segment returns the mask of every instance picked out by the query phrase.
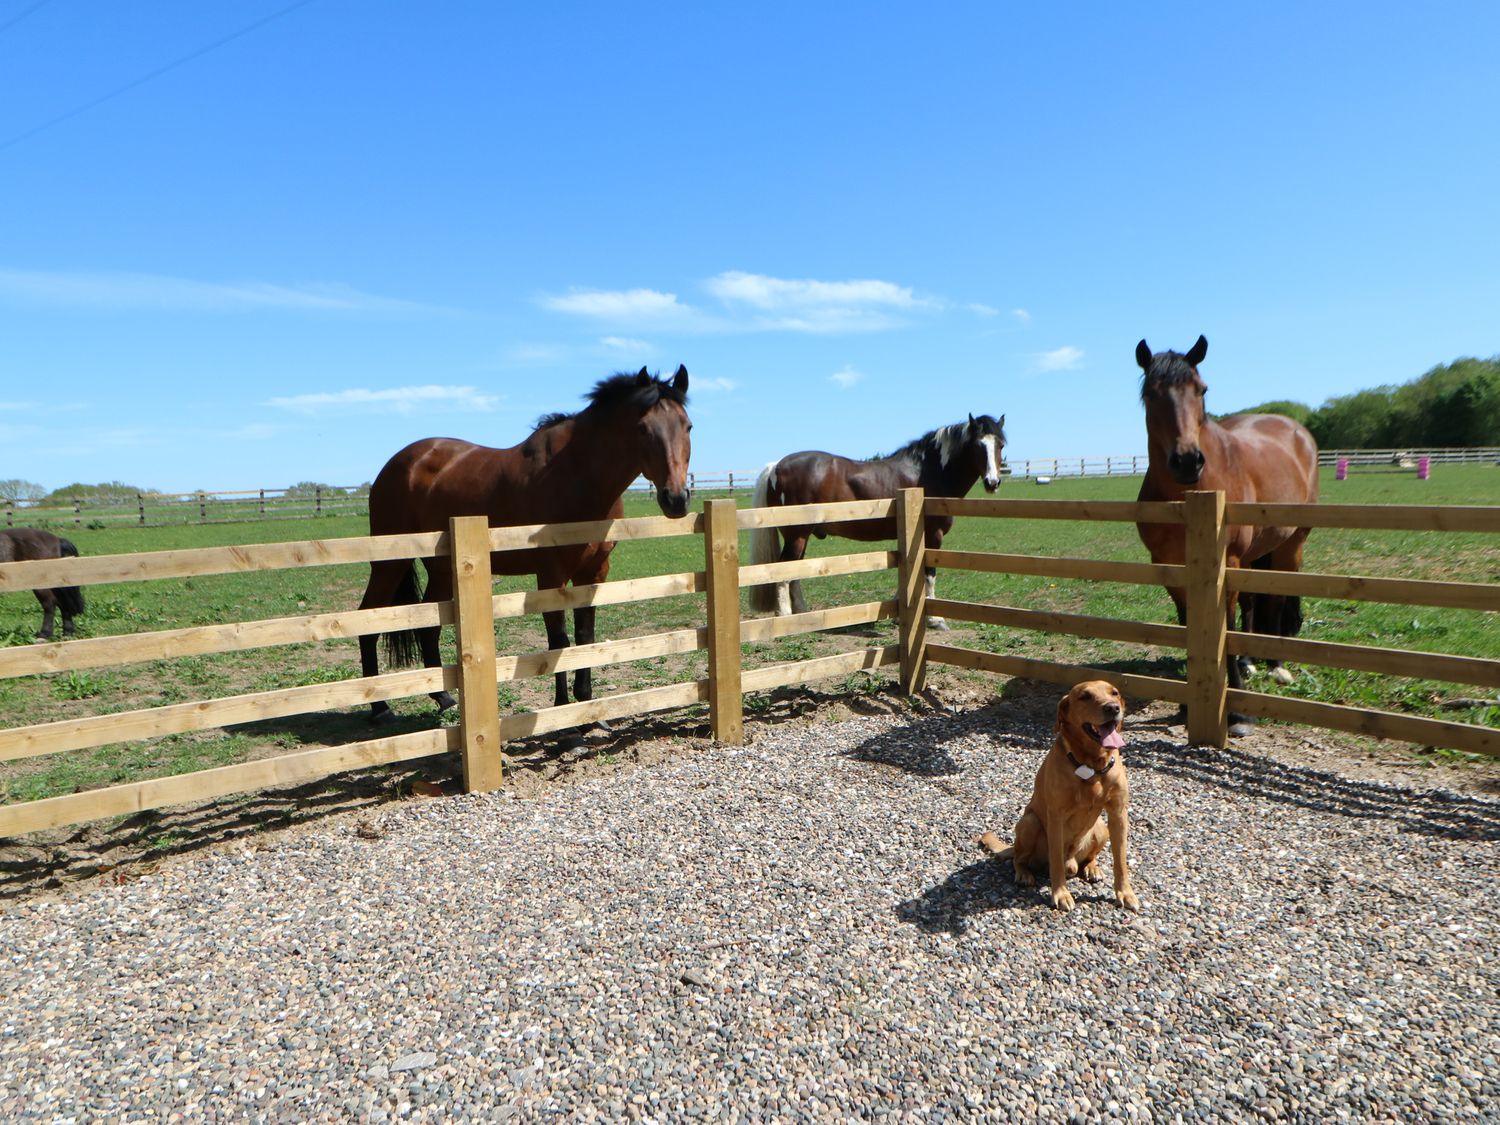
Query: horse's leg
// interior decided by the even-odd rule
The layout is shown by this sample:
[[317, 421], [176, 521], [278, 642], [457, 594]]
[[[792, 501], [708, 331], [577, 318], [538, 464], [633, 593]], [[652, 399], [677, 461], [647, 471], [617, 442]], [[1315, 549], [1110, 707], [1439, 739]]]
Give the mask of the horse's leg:
[[[1251, 733], [1255, 719], [1232, 711], [1228, 712], [1228, 733], [1232, 736], [1242, 736]], [[1243, 690], [1245, 682], [1238, 659], [1227, 659], [1226, 664], [1228, 687], [1233, 690]], [[1227, 627], [1232, 629], [1235, 623], [1237, 592], [1232, 590], [1228, 592], [1227, 617]], [[1236, 559], [1228, 559], [1227, 564], [1230, 569], [1238, 568], [1240, 562]]]
[[[565, 649], [569, 644], [566, 626], [566, 613], [562, 610], [543, 612], [543, 617], [547, 634], [549, 650]], [[556, 672], [555, 677], [555, 706], [564, 706], [569, 702], [567, 672]]]
[[[1276, 596], [1276, 613], [1260, 623], [1261, 631], [1285, 637], [1295, 637], [1300, 633], [1303, 622], [1300, 596]], [[1307, 533], [1306, 529], [1300, 529], [1288, 541], [1280, 545], [1268, 556], [1263, 565], [1259, 560], [1256, 565], [1275, 570], [1297, 571], [1301, 568], [1303, 549]], [[1271, 660], [1266, 662], [1268, 671], [1277, 683], [1288, 685], [1295, 681], [1294, 674], [1278, 660]]]
[[[371, 564], [371, 574], [359, 606], [361, 610], [387, 607], [393, 605], [396, 592], [415, 565], [408, 560], [381, 560]], [[371, 677], [379, 674], [378, 655], [379, 633], [361, 634], [359, 641], [362, 676]], [[395, 717], [387, 700], [378, 700], [370, 704], [370, 721], [375, 722], [389, 721]]]
[[[595, 606], [580, 606], [574, 609], [574, 643], [580, 646], [595, 643]], [[574, 676], [574, 698], [580, 702], [592, 699], [592, 668], [585, 667], [577, 670]]]
[[[1240, 595], [1240, 612], [1241, 616], [1240, 631], [1248, 634], [1256, 631], [1256, 622], [1265, 620], [1260, 611], [1261, 607], [1260, 595]], [[1247, 681], [1256, 674], [1257, 669], [1252, 658], [1247, 655], [1241, 654], [1230, 658], [1239, 664], [1242, 679]]]
[[[427, 587], [422, 599], [424, 603], [438, 603], [452, 598], [452, 574], [447, 559], [428, 559], [424, 561], [428, 575]], [[417, 629], [423, 665], [428, 668], [439, 668], [442, 664], [440, 647], [441, 625]], [[439, 714], [455, 706], [457, 701], [447, 690], [441, 689], [429, 694], [436, 705]]]
[[54, 624], [58, 601], [57, 597], [51, 589], [37, 589], [33, 591], [41, 605], [43, 612], [43, 622], [40, 630], [36, 636], [36, 640], [40, 642], [49, 641], [53, 639]]
[[[777, 616], [786, 616], [790, 614], [807, 612], [808, 607], [803, 594], [800, 580], [777, 583]], [[808, 535], [805, 529], [783, 529], [784, 544], [779, 561], [800, 561], [804, 558], [808, 540]]]
[[[925, 531], [925, 545], [928, 550], [935, 550], [941, 548], [944, 532], [937, 528], [932, 528]], [[925, 578], [926, 596], [929, 600], [935, 597], [935, 586], [936, 566], [926, 566], [924, 570]], [[928, 616], [927, 621], [929, 628], [938, 631], [948, 631], [949, 626], [944, 618], [936, 616]]]

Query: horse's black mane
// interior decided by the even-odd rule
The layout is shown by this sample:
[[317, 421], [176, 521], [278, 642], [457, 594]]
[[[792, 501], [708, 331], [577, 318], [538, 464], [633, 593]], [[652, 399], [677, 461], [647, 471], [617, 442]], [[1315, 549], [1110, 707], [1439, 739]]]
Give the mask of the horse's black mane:
[[[871, 458], [871, 460], [907, 460], [919, 466], [930, 456], [941, 456], [944, 435], [953, 431], [961, 430], [969, 423], [959, 422], [931, 430], [888, 454]], [[980, 436], [990, 433], [1000, 436], [1003, 442], [1003, 432], [996, 419], [988, 415], [978, 415], [973, 420]]]
[[[629, 402], [643, 411], [655, 406], [662, 398], [686, 406], [686, 395], [678, 391], [671, 381], [649, 377], [643, 382], [639, 372], [620, 372], [601, 380], [585, 396], [589, 401], [589, 406], [583, 409], [599, 408], [605, 411]], [[541, 430], [576, 417], [582, 411], [549, 413], [538, 419], [535, 429]]]
[[1142, 372], [1141, 396], [1144, 401], [1148, 387], [1167, 387], [1176, 386], [1191, 382], [1196, 377], [1196, 369], [1190, 364], [1182, 353], [1170, 351], [1154, 355], [1149, 368]]

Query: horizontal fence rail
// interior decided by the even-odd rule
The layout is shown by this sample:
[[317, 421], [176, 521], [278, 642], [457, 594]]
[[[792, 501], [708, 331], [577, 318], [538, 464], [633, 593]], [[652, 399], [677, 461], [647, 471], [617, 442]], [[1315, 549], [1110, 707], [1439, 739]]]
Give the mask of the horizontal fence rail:
[[[1185, 704], [1191, 741], [1223, 746], [1228, 711], [1500, 756], [1500, 730], [1467, 724], [1226, 688], [1226, 660], [1242, 655], [1500, 688], [1500, 661], [1244, 633], [1231, 629], [1226, 610], [1232, 593], [1278, 593], [1500, 612], [1500, 587], [1495, 584], [1228, 569], [1222, 551], [1224, 528], [1236, 523], [1430, 532], [1500, 532], [1500, 508], [1226, 504], [1219, 493], [1190, 493], [1183, 503], [1152, 503], [930, 498], [908, 489], [894, 499], [762, 509], [739, 509], [731, 499], [711, 499], [697, 515], [490, 528], [477, 516], [453, 521], [446, 530], [405, 535], [263, 544], [0, 564], [0, 594], [53, 586], [135, 582], [416, 558], [452, 568], [454, 597], [446, 602], [221, 623], [0, 649], [0, 678], [44, 675], [357, 637], [415, 627], [454, 626], [459, 649], [456, 664], [0, 729], [0, 763], [447, 690], [460, 698], [460, 725], [294, 753], [257, 761], [0, 807], [0, 836], [327, 776], [336, 772], [457, 751], [471, 791], [500, 785], [503, 742], [606, 720], [706, 704], [713, 736], [730, 743], [743, 738], [743, 695], [893, 666], [905, 691], [921, 691], [929, 665], [939, 664], [1065, 684], [1084, 678], [1108, 679], [1133, 695]], [[931, 516], [1151, 523], [1184, 527], [1187, 561], [1172, 565], [926, 548], [923, 524]], [[1179, 587], [1187, 599], [1187, 623], [1177, 626], [927, 596], [927, 568]], [[701, 537], [703, 569], [568, 588], [494, 593], [492, 564], [509, 569], [516, 553], [587, 543]], [[497, 653], [494, 622], [528, 614], [696, 595], [705, 598], [703, 624], [560, 649]], [[928, 618], [1174, 649], [1186, 654], [1186, 679], [1136, 675], [934, 642], [928, 635]], [[545, 709], [500, 715], [495, 700], [501, 682], [700, 652], [708, 653], [707, 676]], [[895, 529], [895, 548], [741, 566], [738, 535], [761, 528], [847, 523], [858, 519]], [[894, 596], [781, 617], [743, 618], [739, 591], [765, 583], [895, 570]], [[741, 648], [788, 636], [894, 621], [897, 640], [804, 660], [741, 669]]]

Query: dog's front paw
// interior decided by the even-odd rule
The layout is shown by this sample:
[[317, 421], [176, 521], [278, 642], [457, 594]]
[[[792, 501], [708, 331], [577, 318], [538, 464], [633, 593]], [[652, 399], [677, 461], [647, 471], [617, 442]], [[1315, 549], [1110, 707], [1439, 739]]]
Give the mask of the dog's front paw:
[[1129, 910], [1138, 912], [1140, 908], [1139, 900], [1131, 888], [1128, 887], [1115, 891], [1115, 900], [1117, 904]]
[[1071, 911], [1076, 904], [1072, 894], [1065, 888], [1052, 891], [1052, 903], [1055, 908], [1063, 912]]
[[1091, 883], [1098, 883], [1102, 878], [1102, 874], [1096, 862], [1091, 862], [1082, 870], [1082, 875], [1084, 879]]

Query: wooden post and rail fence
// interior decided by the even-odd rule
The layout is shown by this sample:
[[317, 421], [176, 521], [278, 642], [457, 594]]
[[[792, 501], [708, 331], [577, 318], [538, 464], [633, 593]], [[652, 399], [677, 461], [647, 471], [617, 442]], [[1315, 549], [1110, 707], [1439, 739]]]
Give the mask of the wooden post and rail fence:
[[[458, 751], [466, 790], [485, 791], [502, 784], [502, 747], [507, 741], [619, 718], [706, 703], [713, 737], [728, 744], [743, 741], [743, 695], [896, 664], [905, 691], [921, 691], [931, 665], [943, 664], [1064, 684], [1102, 677], [1135, 696], [1185, 705], [1190, 744], [1224, 747], [1229, 711], [1500, 757], [1500, 729], [1226, 688], [1226, 661], [1237, 654], [1500, 688], [1500, 661], [1239, 633], [1226, 627], [1229, 591], [1339, 598], [1500, 612], [1500, 585], [1226, 569], [1223, 548], [1227, 526], [1235, 524], [1500, 533], [1500, 508], [1226, 504], [1220, 493], [1190, 493], [1183, 503], [1148, 503], [925, 498], [914, 488], [891, 500], [740, 510], [731, 499], [710, 500], [702, 514], [490, 529], [481, 516], [454, 519], [447, 532], [197, 549], [0, 564], [0, 592], [414, 558], [435, 558], [452, 567], [454, 597], [446, 602], [208, 625], [0, 649], [0, 680], [336, 639], [431, 625], [455, 626], [457, 664], [0, 729], [0, 763], [446, 690], [460, 699], [460, 724], [0, 806], [0, 837], [325, 777], [345, 771]], [[1187, 559], [1179, 565], [925, 549], [923, 517], [938, 516], [1170, 523], [1186, 526]], [[1187, 623], [1167, 625], [926, 597], [924, 567], [1184, 588]], [[701, 535], [704, 569], [563, 589], [494, 594], [490, 553], [601, 540], [621, 540]], [[494, 621], [526, 614], [704, 593], [703, 626], [520, 655], [496, 652]], [[1180, 649], [1187, 655], [1185, 680], [1116, 672], [938, 643], [927, 635], [928, 614], [961, 621]], [[702, 678], [517, 714], [499, 714], [496, 686], [504, 681], [706, 649], [709, 673]], [[748, 566], [740, 565], [739, 534], [756, 528], [895, 517], [896, 548]], [[890, 570], [896, 570], [893, 598], [779, 617], [745, 619], [739, 590], [764, 583]], [[741, 645], [894, 619], [897, 643], [746, 670], [741, 667]]]

